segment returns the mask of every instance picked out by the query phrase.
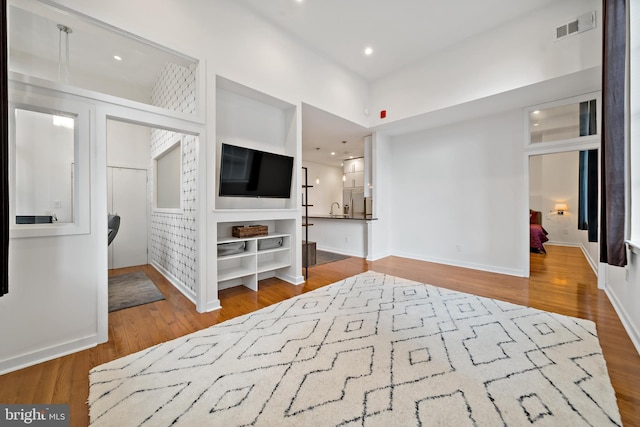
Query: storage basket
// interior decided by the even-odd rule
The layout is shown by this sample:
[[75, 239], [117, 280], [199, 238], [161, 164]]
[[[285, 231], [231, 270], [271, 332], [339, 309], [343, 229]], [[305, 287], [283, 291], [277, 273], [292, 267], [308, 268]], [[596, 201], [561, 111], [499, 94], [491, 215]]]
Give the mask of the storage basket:
[[282, 237], [277, 237], [279, 238], [272, 238], [262, 239], [258, 240], [258, 250], [262, 250], [273, 249], [277, 248], [282, 247], [284, 242]]
[[226, 256], [245, 252], [246, 244], [245, 240], [240, 242], [233, 242], [218, 244], [217, 248], [218, 250], [218, 256]]
[[253, 225], [249, 226], [232, 226], [232, 236], [239, 238], [259, 236], [268, 235], [268, 227], [261, 225]]

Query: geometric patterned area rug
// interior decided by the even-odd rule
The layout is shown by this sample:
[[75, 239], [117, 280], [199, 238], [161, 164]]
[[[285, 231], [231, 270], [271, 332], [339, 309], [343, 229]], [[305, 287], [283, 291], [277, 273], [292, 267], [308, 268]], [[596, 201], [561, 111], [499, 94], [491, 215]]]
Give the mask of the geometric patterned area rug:
[[115, 311], [165, 299], [163, 295], [143, 271], [135, 272], [109, 277], [108, 282], [108, 298], [109, 312]]
[[190, 426], [499, 426], [583, 426], [621, 425], [618, 409], [593, 322], [440, 288], [370, 271], [94, 368], [90, 373], [89, 405], [91, 426], [169, 425]]

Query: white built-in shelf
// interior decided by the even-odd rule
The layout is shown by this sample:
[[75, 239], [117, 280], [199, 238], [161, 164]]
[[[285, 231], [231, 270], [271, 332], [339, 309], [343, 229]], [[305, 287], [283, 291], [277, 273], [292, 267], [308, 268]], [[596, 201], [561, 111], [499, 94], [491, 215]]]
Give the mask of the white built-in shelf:
[[[291, 267], [291, 235], [284, 233], [271, 233], [267, 235], [241, 238], [229, 236], [218, 237], [218, 254], [217, 258], [218, 270], [218, 290], [239, 285], [243, 285], [257, 292], [259, 274], [264, 273], [275, 272], [280, 269]], [[239, 252], [225, 253], [229, 248], [233, 248]]]

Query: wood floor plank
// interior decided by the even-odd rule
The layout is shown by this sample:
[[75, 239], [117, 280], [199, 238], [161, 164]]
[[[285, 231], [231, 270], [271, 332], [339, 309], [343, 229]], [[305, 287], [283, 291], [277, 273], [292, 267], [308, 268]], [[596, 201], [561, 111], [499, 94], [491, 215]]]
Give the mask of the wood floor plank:
[[170, 340], [332, 283], [368, 270], [373, 270], [446, 288], [591, 320], [595, 322], [623, 421], [625, 426], [640, 426], [640, 358], [604, 292], [597, 289], [597, 278], [579, 249], [548, 245], [547, 255], [531, 254], [531, 277], [526, 279], [395, 257], [388, 257], [373, 263], [354, 257], [309, 268], [309, 279], [302, 285], [296, 286], [274, 278], [261, 281], [257, 293], [241, 286], [220, 291], [221, 309], [215, 312], [200, 314], [196, 312], [194, 305], [150, 265], [109, 271], [109, 275], [122, 274], [134, 271], [145, 271], [167, 299], [115, 312], [109, 314], [109, 341], [94, 348], [0, 376], [0, 403], [70, 403], [71, 426], [86, 426], [88, 422], [88, 373], [90, 369], [101, 364], [165, 341]]

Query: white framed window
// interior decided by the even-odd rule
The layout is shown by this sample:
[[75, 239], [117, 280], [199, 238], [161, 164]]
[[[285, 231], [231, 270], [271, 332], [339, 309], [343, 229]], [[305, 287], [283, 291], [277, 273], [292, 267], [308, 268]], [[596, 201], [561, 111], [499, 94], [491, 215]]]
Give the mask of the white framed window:
[[532, 106], [525, 109], [525, 144], [527, 149], [543, 149], [600, 141], [601, 125], [600, 121], [601, 115], [601, 99], [599, 91], [579, 96], [556, 101], [540, 105]]
[[154, 211], [158, 212], [175, 213], [182, 213], [182, 141], [178, 140], [154, 158]]
[[[9, 72], [55, 84], [62, 81], [75, 87], [120, 98], [129, 101], [128, 105], [135, 108], [137, 103], [142, 103], [158, 112], [173, 114], [175, 116], [204, 122], [204, 108], [206, 71], [200, 60], [125, 31], [64, 6], [37, 0], [12, 0], [7, 3], [8, 22], [7, 28], [10, 44]], [[58, 64], [44, 64], [47, 52], [53, 60], [53, 52], [57, 53]], [[85, 48], [80, 52], [76, 50], [81, 43]]]
[[91, 107], [80, 103], [30, 94], [20, 91], [12, 91], [10, 99], [10, 212], [12, 237], [28, 237], [85, 234], [90, 233], [90, 121]]

